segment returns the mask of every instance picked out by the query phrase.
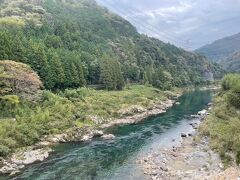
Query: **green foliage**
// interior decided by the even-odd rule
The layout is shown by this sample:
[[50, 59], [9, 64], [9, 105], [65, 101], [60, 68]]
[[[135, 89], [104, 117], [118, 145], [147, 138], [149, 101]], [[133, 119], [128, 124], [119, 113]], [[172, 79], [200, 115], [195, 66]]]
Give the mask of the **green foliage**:
[[[14, 18], [17, 14], [24, 23], [22, 26], [2, 26], [0, 29], [0, 60], [8, 59], [29, 64], [40, 76], [46, 88], [51, 90], [80, 87], [87, 85], [98, 84], [103, 84], [106, 89], [116, 89], [121, 90], [127, 80], [132, 83], [137, 83], [144, 82], [163, 89], [169, 89], [173, 86], [198, 85], [205, 82], [204, 74], [206, 70], [212, 71], [217, 76], [221, 75], [221, 69], [215, 65], [208, 62], [204, 57], [191, 53], [187, 52], [172, 45], [164, 43], [156, 39], [141, 35], [137, 31], [130, 23], [118, 16], [108, 12], [106, 9], [99, 7], [95, 1], [73, 1], [70, 3], [67, 1], [53, 1], [55, 0], [41, 1], [14, 0], [12, 1], [6, 1], [0, 5], [2, 16], [5, 18]], [[160, 67], [163, 68], [165, 75], [169, 75], [173, 78], [165, 78], [164, 82], [153, 77]], [[103, 59], [112, 59], [105, 65], [102, 64]], [[107, 68], [107, 64], [112, 67]]]
[[[232, 54], [233, 54], [237, 51], [239, 51], [240, 47], [239, 40], [240, 42], [240, 33], [220, 39], [216, 41], [211, 44], [204, 46], [196, 50], [196, 51], [205, 55], [211, 60], [215, 62], [224, 63], [228, 63], [225, 61], [230, 60]], [[240, 67], [234, 67], [238, 69]], [[226, 58], [230, 57], [229, 58], [229, 59]], [[229, 70], [231, 70], [230, 68]]]
[[222, 87], [224, 91], [227, 91], [227, 98], [231, 105], [235, 106], [236, 108], [240, 108], [240, 75], [238, 74], [229, 74], [225, 76], [222, 82]]
[[119, 63], [114, 59], [111, 58], [106, 55], [105, 54], [100, 62], [100, 82], [104, 87], [105, 89], [112, 90], [122, 90], [124, 86], [124, 81], [122, 73], [120, 67]]
[[10, 117], [6, 119], [6, 117], [0, 114], [0, 156], [4, 156], [20, 147], [31, 145], [39, 141], [42, 136], [57, 133], [61, 133], [76, 126], [80, 127], [87, 126], [95, 126], [96, 124], [91, 117], [94, 116], [104, 120], [101, 123], [114, 118], [119, 118], [121, 114], [121, 110], [137, 105], [145, 107], [151, 106], [156, 102], [166, 99], [166, 94], [160, 90], [150, 87], [135, 85], [137, 86], [131, 86], [127, 89], [120, 91], [112, 91], [102, 90], [98, 91], [86, 88], [85, 87], [71, 90], [67, 88], [64, 92], [60, 92], [59, 95], [54, 94], [49, 91], [43, 91], [42, 95], [42, 99], [38, 104], [28, 103], [26, 102], [18, 104], [14, 111], [14, 118]]
[[226, 75], [222, 82], [222, 90], [216, 98], [215, 96], [214, 107], [211, 114], [203, 124], [200, 129], [202, 134], [210, 136], [211, 140], [211, 146], [215, 149], [219, 151], [222, 158], [225, 164], [228, 165], [231, 161], [231, 157], [228, 155], [230, 151], [235, 154], [235, 158], [238, 165], [240, 162], [240, 157], [239, 153], [240, 145], [240, 116], [239, 112], [240, 104], [240, 96], [239, 92], [240, 88], [240, 74], [230, 74]]
[[223, 90], [232, 90], [238, 87], [239, 86], [240, 78], [239, 80], [239, 75], [235, 74], [230, 74], [226, 75], [222, 81], [222, 86]]
[[230, 72], [234, 73], [232, 72], [240, 73], [240, 51], [238, 50], [232, 54], [226, 59], [221, 62], [222, 66], [223, 64], [224, 69], [225, 69], [229, 72]]
[[6, 156], [10, 151], [10, 150], [7, 146], [1, 145], [0, 146], [0, 157]]

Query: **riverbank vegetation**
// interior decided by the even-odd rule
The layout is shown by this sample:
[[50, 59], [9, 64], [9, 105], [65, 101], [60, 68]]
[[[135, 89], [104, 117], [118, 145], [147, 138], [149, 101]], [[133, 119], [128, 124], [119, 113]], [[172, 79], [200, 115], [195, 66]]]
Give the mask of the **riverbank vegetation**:
[[240, 105], [240, 74], [230, 74], [226, 75], [222, 82], [222, 88], [220, 93], [215, 97], [213, 109], [210, 116], [208, 116], [206, 120], [200, 128], [202, 135], [206, 135], [210, 137], [210, 143], [213, 149], [215, 149], [220, 152], [220, 155], [227, 166], [232, 160], [236, 160], [236, 164], [240, 164]]
[[56, 134], [61, 133], [72, 127], [94, 126], [101, 123], [120, 117], [121, 111], [132, 106], [148, 107], [159, 101], [167, 99], [168, 93], [162, 91], [155, 88], [141, 85], [133, 85], [135, 86], [130, 86], [121, 91], [115, 91], [95, 90], [86, 88], [82, 88], [67, 90], [54, 94], [49, 91], [42, 91], [40, 100], [35, 103], [24, 101], [18, 102], [18, 104], [10, 109], [4, 107], [4, 113], [1, 117], [0, 122], [0, 156], [5, 156], [17, 148], [31, 145], [39, 141], [40, 138], [44, 135]]
[[[33, 144], [39, 140], [43, 135], [60, 133], [74, 126], [94, 125], [107, 119], [119, 118], [121, 109], [128, 108], [134, 105], [146, 107], [167, 97], [165, 90], [174, 91], [174, 87], [184, 87], [190, 85], [198, 85], [210, 82], [222, 75], [223, 71], [219, 66], [210, 62], [203, 56], [176, 47], [170, 44], [138, 33], [136, 29], [129, 22], [101, 7], [93, 0], [50, 0], [46, 1], [38, 0], [1, 0], [0, 7], [0, 104], [1, 108], [0, 115], [0, 156], [6, 155], [16, 148]], [[94, 86], [102, 90], [97, 91], [86, 87]], [[131, 86], [129, 84], [142, 84]]]

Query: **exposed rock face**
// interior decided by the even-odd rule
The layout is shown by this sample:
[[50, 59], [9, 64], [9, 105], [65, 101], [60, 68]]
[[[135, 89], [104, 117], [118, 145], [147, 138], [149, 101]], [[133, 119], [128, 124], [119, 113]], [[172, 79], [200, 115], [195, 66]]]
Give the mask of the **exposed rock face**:
[[154, 116], [163, 113], [165, 113], [168, 108], [172, 107], [175, 101], [176, 100], [168, 100], [161, 102], [157, 103], [153, 106], [145, 109], [145, 108], [139, 106], [135, 106], [131, 108], [126, 109], [121, 111], [122, 117], [122, 118], [115, 120], [101, 126], [101, 128], [108, 128], [114, 126], [130, 124], [134, 124], [139, 122], [150, 116]]
[[40, 80], [39, 76], [27, 65], [22, 63], [18, 63], [13, 61], [7, 60], [3, 61], [0, 61], [0, 67], [1, 65], [4, 69], [4, 73], [10, 76], [9, 77], [9, 78], [4, 79], [9, 85], [13, 94], [15, 94], [26, 100], [34, 101], [34, 100], [38, 99], [41, 87], [42, 87], [42, 83]]
[[[40, 142], [34, 145], [21, 150], [18, 150], [18, 152], [13, 154], [9, 159], [5, 160], [3, 160], [0, 164], [0, 174], [10, 174], [13, 176], [14, 174], [18, 174], [20, 170], [24, 168], [25, 166], [33, 163], [37, 161], [42, 161], [46, 159], [49, 155], [49, 154], [52, 150], [49, 146], [56, 143], [62, 143], [74, 141], [88, 141], [92, 139], [94, 137], [99, 137], [103, 136], [103, 131], [97, 130], [93, 128], [89, 127], [84, 127], [86, 128], [76, 128], [68, 132], [62, 134], [47, 136], [43, 137]], [[109, 138], [110, 140], [110, 136], [109, 134]], [[107, 139], [107, 134], [106, 137]]]
[[36, 144], [40, 146], [43, 145], [44, 145], [48, 146], [49, 144], [60, 143], [70, 142], [81, 141], [86, 141], [90, 140], [94, 137], [99, 137], [103, 135], [104, 134], [103, 131], [95, 129], [96, 128], [90, 127], [84, 127], [80, 128], [76, 127], [62, 134], [47, 136], [46, 136], [42, 138], [40, 143]]
[[49, 156], [49, 152], [52, 150], [49, 149], [39, 149], [35, 150], [30, 150], [23, 153], [18, 153], [14, 155], [11, 159], [12, 162], [19, 165], [19, 164], [22, 165], [26, 165], [31, 164], [36, 161], [42, 161]]
[[0, 173], [6, 174], [10, 174], [12, 175], [16, 174], [27, 165], [31, 164], [37, 161], [42, 161], [48, 157], [50, 152], [52, 151], [51, 148], [47, 148], [35, 149], [31, 148], [25, 149], [14, 154], [8, 161], [4, 160], [3, 161], [0, 169]]
[[214, 76], [212, 72], [208, 70], [204, 72], [204, 76], [206, 81], [210, 81], [213, 82], [214, 80]]

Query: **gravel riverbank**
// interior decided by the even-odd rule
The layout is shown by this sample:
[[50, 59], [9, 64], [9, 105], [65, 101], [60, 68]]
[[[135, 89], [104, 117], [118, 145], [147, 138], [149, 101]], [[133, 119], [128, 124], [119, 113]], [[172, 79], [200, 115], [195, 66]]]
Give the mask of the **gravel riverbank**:
[[[193, 127], [192, 132], [187, 134], [183, 132], [181, 135], [182, 138], [181, 145], [177, 147], [173, 147], [170, 149], [162, 149], [154, 150], [154, 152], [150, 152], [147, 156], [140, 159], [137, 162], [142, 168], [145, 174], [149, 176], [149, 179], [156, 180], [175, 180], [177, 179], [186, 180], [237, 180], [240, 176], [240, 171], [238, 167], [231, 167], [225, 170], [218, 154], [212, 151], [209, 146], [208, 137], [199, 138], [197, 129], [200, 124], [205, 118], [208, 114], [208, 110], [202, 110], [197, 115], [193, 115], [194, 119], [191, 123], [188, 123]], [[211, 109], [211, 107], [208, 108]]]

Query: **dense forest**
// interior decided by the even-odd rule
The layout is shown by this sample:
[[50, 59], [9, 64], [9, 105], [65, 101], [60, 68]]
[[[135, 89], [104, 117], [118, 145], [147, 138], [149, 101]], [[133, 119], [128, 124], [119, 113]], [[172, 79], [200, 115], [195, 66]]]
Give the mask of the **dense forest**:
[[205, 57], [193, 53], [187, 52], [172, 45], [144, 35], [140, 35], [130, 23], [118, 16], [101, 7], [93, 0], [73, 0], [69, 1], [59, 0], [50, 0], [46, 1], [38, 0], [2, 0], [0, 7], [0, 60], [12, 60], [30, 65], [33, 70], [37, 72], [44, 84], [45, 88], [53, 90], [60, 89], [81, 87], [87, 85], [101, 85], [101, 87], [110, 90], [121, 90], [126, 83], [140, 83], [149, 84], [162, 89], [169, 89], [173, 86], [198, 85], [212, 79], [212, 75], [216, 78], [220, 77], [222, 73], [221, 69], [218, 65], [210, 63]]

